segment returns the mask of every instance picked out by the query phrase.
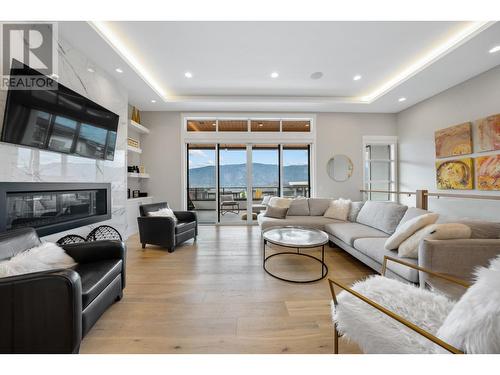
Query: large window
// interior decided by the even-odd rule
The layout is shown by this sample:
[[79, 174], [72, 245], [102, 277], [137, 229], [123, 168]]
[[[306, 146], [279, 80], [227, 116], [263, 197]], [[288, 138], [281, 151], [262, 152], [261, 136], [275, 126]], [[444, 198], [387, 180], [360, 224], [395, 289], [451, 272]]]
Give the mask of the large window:
[[395, 201], [398, 197], [393, 193], [397, 188], [397, 139], [394, 137], [364, 137], [364, 185], [366, 190], [372, 190], [366, 194], [369, 200], [386, 201]]
[[283, 145], [283, 182], [282, 186], [283, 196], [288, 197], [310, 197], [310, 145]]

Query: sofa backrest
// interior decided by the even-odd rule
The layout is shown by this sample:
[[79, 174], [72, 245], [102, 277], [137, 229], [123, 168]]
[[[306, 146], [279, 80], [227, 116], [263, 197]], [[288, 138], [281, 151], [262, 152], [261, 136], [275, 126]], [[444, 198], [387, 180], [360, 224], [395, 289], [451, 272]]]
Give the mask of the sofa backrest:
[[500, 222], [492, 222], [483, 220], [462, 218], [455, 218], [443, 215], [438, 219], [437, 224], [446, 223], [460, 223], [469, 226], [471, 229], [471, 238], [476, 239], [496, 239], [500, 238]]
[[25, 228], [15, 229], [0, 234], [0, 261], [9, 259], [15, 255], [24, 251], [40, 245], [41, 242], [34, 228], [27, 227]]
[[393, 234], [408, 208], [409, 207], [403, 205], [391, 202], [366, 201], [361, 209], [357, 217], [357, 222], [380, 230], [386, 233]]
[[309, 216], [310, 214], [309, 203], [307, 198], [295, 198], [297, 199], [293, 199], [287, 213], [287, 216]]
[[326, 198], [309, 198], [308, 200], [309, 206], [310, 216], [323, 216], [325, 212], [328, 208], [332, 199]]
[[168, 203], [166, 202], [161, 202], [159, 203], [147, 204], [139, 206], [141, 216], [148, 216], [149, 212], [155, 212], [161, 209], [165, 208], [169, 208]]

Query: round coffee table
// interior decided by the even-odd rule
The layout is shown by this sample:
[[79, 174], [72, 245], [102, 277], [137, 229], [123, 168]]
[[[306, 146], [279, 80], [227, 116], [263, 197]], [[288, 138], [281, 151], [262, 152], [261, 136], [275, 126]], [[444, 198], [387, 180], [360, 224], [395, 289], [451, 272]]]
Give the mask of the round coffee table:
[[[278, 279], [289, 282], [298, 283], [307, 283], [319, 281], [328, 275], [328, 268], [324, 261], [324, 254], [325, 246], [328, 242], [329, 238], [327, 234], [321, 230], [298, 227], [284, 227], [266, 230], [263, 234], [263, 268], [268, 274]], [[270, 272], [266, 267], [266, 263], [270, 258], [283, 255], [290, 255], [307, 257], [315, 260], [321, 264], [321, 277], [310, 280], [293, 280], [284, 278]], [[297, 251], [286, 251], [275, 253], [266, 257], [266, 250], [268, 243], [287, 248], [292, 248]], [[305, 253], [301, 253], [301, 250], [313, 248], [321, 246], [321, 259]]]

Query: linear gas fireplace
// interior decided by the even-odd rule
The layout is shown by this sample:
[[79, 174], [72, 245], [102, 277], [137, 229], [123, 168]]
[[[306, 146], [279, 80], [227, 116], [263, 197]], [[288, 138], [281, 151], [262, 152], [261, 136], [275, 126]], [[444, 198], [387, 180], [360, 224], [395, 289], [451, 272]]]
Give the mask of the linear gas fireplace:
[[111, 185], [107, 183], [47, 183], [25, 182], [0, 182], [0, 232], [23, 227], [34, 227], [39, 235], [43, 236], [98, 222], [111, 219]]

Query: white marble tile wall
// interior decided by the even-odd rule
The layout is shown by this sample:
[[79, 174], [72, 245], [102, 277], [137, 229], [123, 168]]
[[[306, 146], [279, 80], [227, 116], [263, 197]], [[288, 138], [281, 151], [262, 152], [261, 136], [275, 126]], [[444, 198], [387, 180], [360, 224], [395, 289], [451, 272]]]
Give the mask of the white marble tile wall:
[[[0, 142], [0, 181], [81, 182], [110, 182], [112, 189], [112, 219], [108, 221], [74, 229], [43, 238], [50, 241], [58, 239], [67, 233], [76, 233], [84, 236], [88, 234], [92, 228], [105, 223], [113, 226], [118, 229], [123, 236], [127, 234], [126, 222], [127, 176], [126, 172], [127, 158], [127, 116], [128, 96], [124, 88], [112, 77], [98, 67], [87, 57], [64, 40], [59, 39], [58, 47], [59, 67], [59, 82], [121, 116], [120, 117], [114, 161], [95, 160], [13, 145]], [[6, 92], [0, 90], [0, 123], [3, 119]], [[95, 70], [92, 74], [87, 69], [90, 65]]]

